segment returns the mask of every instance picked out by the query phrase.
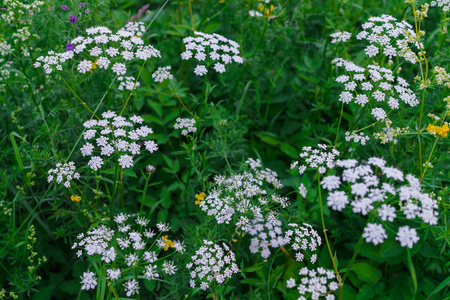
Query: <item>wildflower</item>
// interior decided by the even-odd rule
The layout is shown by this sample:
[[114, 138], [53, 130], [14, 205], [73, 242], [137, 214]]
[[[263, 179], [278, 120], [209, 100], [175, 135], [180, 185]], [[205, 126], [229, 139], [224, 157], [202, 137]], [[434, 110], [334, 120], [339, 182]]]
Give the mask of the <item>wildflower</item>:
[[165, 66], [167, 67], [159, 68], [152, 74], [152, 78], [154, 78], [155, 82], [160, 82], [160, 83], [167, 79], [169, 79], [169, 80], [173, 78], [173, 76], [174, 75], [170, 74], [171, 66]]
[[66, 51], [73, 51], [74, 49], [74, 45], [69, 42], [66, 44]]
[[330, 293], [339, 288], [339, 284], [336, 280], [336, 276], [333, 272], [320, 267], [316, 269], [310, 270], [306, 267], [300, 268], [299, 274], [302, 278], [298, 286], [293, 278], [290, 278], [286, 283], [288, 288], [296, 288], [301, 295], [299, 299], [306, 299], [303, 295], [307, 296], [308, 294], [308, 299], [320, 299], [318, 297], [327, 293], [326, 300], [331, 300], [335, 299], [334, 295]]
[[364, 232], [362, 236], [365, 238], [366, 242], [372, 242], [375, 246], [382, 243], [387, 237], [385, 230], [382, 225], [378, 224], [369, 223], [364, 229]]
[[81, 201], [81, 197], [76, 195], [71, 195], [71, 201], [80, 202]]
[[255, 216], [261, 214], [265, 208], [267, 220], [273, 211], [273, 206], [287, 207], [289, 202], [287, 197], [282, 197], [273, 192], [273, 189], [279, 189], [283, 187], [276, 173], [269, 169], [258, 169], [260, 168], [238, 174], [234, 174], [227, 178], [223, 176], [215, 176], [215, 187], [199, 205], [200, 209], [209, 215], [214, 216], [218, 224], [234, 222], [239, 222], [239, 226], [243, 227], [247, 225], [241, 217], [246, 217], [248, 221]]
[[[342, 75], [337, 77], [335, 81], [346, 84], [346, 90], [341, 93], [339, 97], [339, 101], [348, 104], [353, 101], [362, 107], [371, 101], [373, 106], [378, 106], [372, 108], [372, 114], [376, 120], [381, 120], [385, 119], [387, 115], [385, 109], [381, 107], [386, 101], [389, 109], [400, 109], [399, 100], [412, 107], [418, 106], [419, 102], [413, 91], [407, 87], [410, 85], [402, 78], [394, 75], [392, 70], [384, 68], [374, 65], [370, 65], [365, 68], [359, 66], [350, 61], [345, 60], [341, 58], [337, 58], [332, 61], [338, 67], [344, 67], [345, 71], [353, 74], [353, 79], [350, 83], [348, 75]], [[361, 87], [355, 85], [358, 81]], [[369, 74], [367, 79], [365, 73]]]
[[[349, 205], [354, 213], [366, 215], [375, 210], [380, 220], [392, 222], [402, 212], [408, 219], [419, 218], [425, 223], [432, 225], [437, 225], [437, 201], [431, 198], [429, 194], [423, 192], [419, 179], [409, 174], [405, 176], [403, 172], [397, 168], [386, 166], [386, 162], [380, 158], [372, 157], [364, 164], [360, 164], [355, 160], [341, 160], [336, 164], [338, 168], [343, 168], [341, 176], [332, 175], [326, 176], [320, 184], [325, 184], [329, 192], [327, 199], [327, 205], [334, 210], [341, 211]], [[387, 237], [385, 230], [381, 224], [369, 223], [364, 230], [363, 236], [367, 242], [371, 242], [375, 245], [381, 244]], [[400, 237], [396, 238], [401, 242], [403, 247], [411, 244], [403, 239], [400, 226], [398, 233]]]
[[341, 155], [336, 149], [332, 148], [331, 151], [327, 152], [327, 146], [323, 144], [319, 144], [318, 147], [320, 149], [314, 149], [311, 147], [303, 147], [302, 151], [304, 151], [298, 155], [305, 161], [305, 164], [298, 167], [299, 162], [297, 161], [291, 164], [291, 169], [298, 168], [300, 174], [304, 173], [308, 167], [318, 170], [320, 174], [324, 174], [327, 169], [333, 169], [335, 165], [337, 156]]
[[195, 128], [195, 123], [196, 123], [195, 119], [183, 118], [177, 118], [176, 121], [178, 123], [174, 124], [174, 126], [175, 129], [182, 129], [181, 135], [182, 134], [183, 136], [187, 136], [188, 134], [189, 133], [198, 131], [197, 130], [196, 126]]
[[174, 242], [169, 240], [168, 241], [168, 236], [166, 235], [161, 238], [164, 243], [164, 248], [163, 246], [164, 251], [166, 251], [170, 248], [174, 248]]
[[83, 290], [88, 290], [95, 289], [95, 288], [97, 285], [97, 278], [95, 277], [95, 273], [91, 272], [84, 272], [82, 276], [81, 277], [82, 281], [80, 282], [84, 285], [80, 288]]
[[[226, 71], [225, 65], [234, 62], [239, 63], [243, 63], [243, 59], [238, 54], [240, 53], [238, 49], [240, 45], [234, 41], [228, 39], [218, 34], [207, 34], [200, 32], [194, 32], [194, 37], [187, 37], [182, 40], [185, 45], [185, 52], [181, 53], [181, 57], [184, 61], [193, 58], [199, 62], [205, 62], [207, 66], [213, 65], [216, 72], [222, 73]], [[204, 76], [208, 71], [204, 64], [200, 64], [195, 67], [194, 73], [200, 76]]]
[[74, 15], [70, 15], [69, 18], [70, 23], [75, 24], [78, 20], [78, 18]]
[[[311, 225], [304, 223], [303, 222], [303, 226], [299, 226], [298, 224], [292, 223], [287, 225], [289, 229], [285, 232], [284, 243], [289, 244], [296, 253], [295, 257], [297, 261], [304, 261], [304, 253], [306, 250], [313, 251], [317, 251], [319, 246], [321, 245], [321, 239], [316, 230], [313, 229]], [[311, 263], [315, 262], [316, 258], [315, 256], [311, 256]]]
[[196, 196], [195, 197], [197, 200], [195, 202], [196, 205], [198, 205], [202, 202], [200, 201], [204, 201], [205, 197], [205, 193], [203, 192], [199, 194], [194, 195]]
[[414, 244], [418, 242], [420, 238], [417, 235], [417, 233], [415, 229], [408, 226], [402, 226], [404, 227], [400, 227], [397, 233], [396, 239], [400, 242], [402, 247], [408, 246], [407, 247], [411, 249], [412, 249], [413, 245]]
[[342, 42], [346, 42], [347, 40], [351, 38], [351, 33], [344, 31], [341, 31], [334, 33], [329, 36], [333, 38], [331, 42], [331, 43], [335, 44], [336, 43]]
[[[55, 53], [55, 51], [49, 51], [47, 56], [40, 56], [36, 59], [35, 68], [42, 66], [47, 74], [51, 74], [55, 69], [61, 70], [66, 62], [73, 59], [78, 62], [77, 68], [78, 72], [84, 74], [98, 67], [105, 70], [109, 69], [116, 74], [121, 85], [120, 89], [132, 90], [130, 86], [138, 87], [139, 83], [131, 84], [135, 79], [129, 80], [133, 77], [126, 77], [127, 69], [126, 64], [131, 60], [138, 59], [147, 60], [154, 57], [161, 57], [160, 52], [151, 45], [144, 45], [144, 40], [138, 37], [143, 35], [145, 31], [145, 25], [141, 22], [129, 22], [125, 26], [114, 33], [106, 27], [99, 26], [86, 29], [86, 36], [78, 36], [70, 41], [71, 46], [66, 45], [66, 52], [62, 53]], [[78, 21], [77, 17], [73, 14], [70, 18], [72, 24]], [[90, 61], [93, 57], [97, 57], [94, 63]], [[122, 83], [123, 79], [127, 82]]]
[[187, 269], [191, 270], [190, 277], [191, 275], [190, 288], [196, 288], [196, 281], [200, 281], [200, 288], [203, 290], [207, 290], [211, 284], [215, 282], [219, 284], [223, 283], [235, 273], [239, 272], [239, 269], [235, 262], [236, 260], [234, 253], [231, 250], [226, 244], [219, 245], [205, 239], [202, 246], [196, 251], [194, 256], [191, 257], [191, 262], [186, 265]]
[[[147, 227], [150, 220], [143, 217], [121, 213], [112, 218], [113, 221], [105, 220], [104, 224], [100, 224], [94, 227], [87, 232], [78, 235], [77, 241], [71, 248], [82, 248], [77, 252], [78, 257], [85, 255], [94, 259], [101, 265], [100, 270], [106, 270], [106, 275], [109, 280], [118, 280], [122, 281], [126, 278], [134, 278], [135, 272], [139, 272], [139, 277], [143, 276], [148, 279], [152, 279], [159, 278], [164, 273], [167, 275], [174, 275], [177, 269], [172, 262], [164, 258], [158, 257], [160, 252], [154, 245], [158, 246], [166, 251], [172, 248], [178, 252], [184, 251], [184, 243], [178, 241], [174, 242], [169, 240], [167, 235], [157, 239], [154, 231]], [[127, 297], [139, 293], [139, 288], [138, 281], [125, 281], [123, 287]], [[97, 287], [95, 273], [91, 272], [83, 275], [83, 289], [91, 289]], [[166, 224], [158, 224], [163, 229], [171, 228]], [[156, 265], [155, 261], [162, 261], [163, 266]], [[162, 242], [162, 246], [158, 245]], [[110, 268], [114, 265], [114, 269]]]
[[65, 11], [69, 11], [69, 8], [65, 5], [61, 5], [60, 8]]
[[53, 181], [55, 176], [56, 176], [56, 182], [59, 184], [63, 181], [65, 180], [64, 185], [67, 189], [68, 188], [72, 185], [71, 184], [72, 179], [79, 179], [81, 175], [77, 172], [75, 172], [75, 166], [74, 162], [63, 163], [65, 164], [58, 163], [57, 162], [56, 167], [55, 169], [51, 169], [48, 171], [48, 175], [47, 179], [48, 183], [52, 182]]
[[381, 52], [390, 59], [397, 56], [402, 57], [407, 61], [415, 64], [418, 60], [418, 55], [412, 51], [410, 47], [411, 45], [415, 46], [417, 50], [424, 48], [421, 43], [417, 42], [418, 37], [413, 29], [412, 25], [404, 21], [399, 22], [393, 17], [385, 14], [379, 17], [370, 17], [367, 22], [362, 25], [363, 31], [357, 34], [356, 38], [359, 40], [366, 40], [371, 44], [365, 48], [366, 55], [370, 57], [374, 56]]
[[268, 222], [262, 214], [258, 214], [247, 224], [249, 225], [243, 227], [243, 231], [251, 236], [251, 242], [249, 248], [251, 253], [257, 253], [259, 252], [264, 259], [267, 259], [271, 254], [269, 247], [275, 248], [279, 248], [285, 244], [283, 233], [281, 228], [282, 222], [277, 219], [272, 222]]
[[84, 3], [80, 3], [79, 6], [79, 8], [85, 7], [87, 5]]
[[[102, 156], [110, 157], [115, 152], [119, 153], [118, 161], [122, 168], [129, 168], [133, 166], [134, 162], [133, 156], [140, 154], [141, 146], [138, 141], [153, 133], [152, 129], [144, 125], [139, 127], [137, 125], [142, 123], [143, 119], [138, 116], [133, 116], [128, 120], [121, 116], [117, 116], [113, 111], [109, 111], [102, 114], [103, 119], [86, 121], [83, 125], [87, 130], [83, 133], [86, 144], [80, 149], [83, 156], [88, 156], [98, 154], [94, 152], [100, 152], [100, 156], [92, 156], [89, 165], [93, 170], [98, 170], [104, 163]], [[153, 140], [147, 140], [143, 142], [146, 149], [151, 153], [158, 151], [158, 145]]]
[[429, 124], [426, 130], [436, 136], [448, 137], [447, 136], [448, 131], [449, 133], [449, 125], [447, 124], [445, 124], [441, 127]]

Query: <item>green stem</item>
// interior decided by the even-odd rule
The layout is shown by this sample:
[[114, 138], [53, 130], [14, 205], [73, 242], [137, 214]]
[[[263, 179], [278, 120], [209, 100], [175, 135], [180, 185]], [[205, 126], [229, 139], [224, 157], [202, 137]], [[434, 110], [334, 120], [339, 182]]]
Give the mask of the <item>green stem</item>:
[[83, 105], [85, 108], [89, 110], [89, 112], [98, 119], [100, 120], [100, 119], [87, 105], [75, 92], [66, 81], [63, 76], [59, 73], [61, 72], [56, 71], [60, 77], [61, 78], [72, 93]]
[[124, 106], [119, 115], [120, 116], [122, 115], [124, 111], [128, 104], [129, 100], [130, 99], [132, 94], [136, 87], [136, 85], [139, 79], [144, 67], [146, 63], [146, 61], [145, 60], [141, 67], [132, 90], [131, 90]]
[[322, 198], [321, 189], [320, 178], [320, 174], [318, 172], [318, 182], [319, 200], [320, 208], [321, 218], [323, 229], [323, 231], [330, 256], [333, 266], [339, 282], [341, 285], [342, 281], [342, 280], [337, 268], [331, 249], [327, 235], [327, 230], [325, 225], [323, 209]]

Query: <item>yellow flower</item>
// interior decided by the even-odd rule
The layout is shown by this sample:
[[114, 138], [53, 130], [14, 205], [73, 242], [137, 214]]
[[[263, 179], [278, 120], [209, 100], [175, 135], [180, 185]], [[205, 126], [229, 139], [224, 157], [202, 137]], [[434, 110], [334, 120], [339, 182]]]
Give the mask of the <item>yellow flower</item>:
[[175, 242], [168, 240], [168, 236], [166, 235], [162, 237], [162, 240], [165, 242], [164, 251], [166, 251], [170, 248], [168, 247], [172, 248], [174, 247], [174, 243]]
[[445, 124], [441, 127], [433, 125], [429, 124], [426, 130], [429, 132], [432, 132], [437, 136], [447, 137], [447, 132], [449, 132], [449, 125], [447, 124]]
[[265, 13], [265, 17], [268, 18], [270, 18], [274, 16], [270, 13], [273, 11], [274, 7], [273, 4], [272, 6], [271, 4], [269, 9], [266, 9]]
[[76, 202], [80, 202], [81, 198], [80, 196], [75, 195], [71, 195], [71, 200]]
[[196, 205], [198, 205], [202, 202], [200, 201], [204, 201], [205, 197], [205, 193], [203, 192], [199, 194], [194, 195], [196, 196], [195, 197], [197, 200], [195, 202]]
[[90, 71], [92, 74], [93, 70], [95, 70], [97, 67], [97, 59], [95, 62], [91, 62], [92, 68]]

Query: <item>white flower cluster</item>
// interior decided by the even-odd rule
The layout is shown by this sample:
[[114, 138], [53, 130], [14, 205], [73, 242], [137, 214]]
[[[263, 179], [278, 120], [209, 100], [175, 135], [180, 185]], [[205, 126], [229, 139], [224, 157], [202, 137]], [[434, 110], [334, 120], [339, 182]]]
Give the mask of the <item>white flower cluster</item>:
[[173, 78], [173, 76], [174, 75], [170, 74], [171, 66], [167, 66], [165, 67], [161, 67], [156, 70], [152, 75], [152, 77], [155, 81], [160, 83], [167, 79], [169, 79], [169, 80]]
[[[352, 72], [348, 75], [342, 75], [336, 78], [336, 81], [345, 85], [345, 90], [339, 95], [339, 101], [347, 104], [353, 102], [363, 107], [371, 101], [372, 113], [376, 120], [382, 120], [386, 118], [387, 114], [383, 108], [377, 106], [387, 102], [387, 109], [400, 109], [400, 100], [409, 106], [414, 107], [418, 105], [419, 101], [413, 91], [408, 88], [409, 84], [403, 78], [394, 76], [392, 70], [373, 65], [370, 65], [365, 68], [360, 67], [351, 62], [341, 58], [337, 58], [332, 61], [337, 67], [344, 67], [347, 72]], [[366, 79], [366, 72], [368, 76]]]
[[336, 44], [336, 43], [345, 42], [351, 38], [351, 33], [344, 31], [341, 31], [334, 33], [329, 36], [333, 38], [332, 39], [331, 43]]
[[231, 278], [233, 274], [239, 271], [238, 267], [235, 262], [236, 261], [234, 253], [230, 249], [224, 242], [221, 246], [212, 242], [213, 241], [204, 240], [202, 245], [191, 258], [191, 262], [186, 265], [186, 269], [190, 270], [190, 287], [195, 289], [197, 281], [200, 281], [200, 288], [205, 291], [214, 281], [220, 284], [224, 283], [227, 279]]
[[0, 91], [2, 91], [6, 88], [6, 84], [10, 81], [7, 79], [9, 79], [11, 74], [11, 70], [12, 62], [10, 61], [6, 62], [4, 59], [0, 59]]
[[183, 39], [186, 51], [181, 54], [181, 58], [184, 60], [188, 60], [192, 58], [201, 63], [206, 63], [206, 66], [202, 64], [196, 66], [194, 72], [197, 76], [204, 76], [208, 71], [208, 67], [212, 64], [215, 71], [219, 73], [226, 72], [225, 65], [234, 62], [242, 64], [244, 59], [238, 55], [240, 45], [234, 41], [228, 39], [218, 34], [207, 34], [200, 32], [194, 32], [195, 37], [187, 37]]
[[450, 9], [450, 0], [438, 0], [434, 1], [434, 0], [430, 2], [430, 6], [433, 7], [437, 6], [438, 7], [443, 8], [441, 9], [445, 12], [448, 12]]
[[[269, 169], [260, 169], [256, 166], [261, 164], [258, 159], [258, 164], [253, 164], [254, 168], [249, 172], [244, 172], [240, 174], [234, 174], [227, 178], [224, 176], [215, 176], [215, 187], [209, 194], [204, 201], [201, 201], [200, 206], [201, 210], [206, 212], [210, 216], [214, 216], [218, 224], [224, 223], [229, 224], [232, 220], [236, 225], [244, 228], [250, 224], [250, 220], [257, 216], [263, 215], [263, 211], [271, 210], [273, 213], [273, 206], [280, 206], [285, 209], [289, 204], [288, 198], [277, 195], [272, 191], [283, 187], [275, 172]], [[268, 213], [267, 220], [274, 220], [275, 215]]]
[[262, 258], [267, 259], [271, 254], [271, 250], [270, 252], [269, 246], [273, 248], [279, 248], [285, 244], [283, 234], [281, 227], [282, 223], [280, 220], [269, 222], [261, 215], [256, 215], [252, 220], [249, 225], [244, 228], [244, 232], [252, 236], [251, 241], [249, 248], [251, 253], [259, 253], [260, 251]]
[[11, 52], [15, 50], [5, 41], [1, 41], [0, 44], [0, 54], [3, 56], [10, 54]]
[[79, 36], [72, 40], [66, 47], [67, 52], [59, 53], [50, 50], [47, 56], [41, 56], [36, 59], [35, 68], [42, 66], [47, 74], [53, 73], [54, 69], [61, 71], [63, 68], [62, 64], [71, 59], [74, 59], [76, 54], [81, 54], [88, 59], [77, 58], [78, 63], [77, 68], [78, 72], [84, 74], [92, 71], [98, 67], [105, 70], [109, 68], [118, 76], [118, 80], [123, 80], [127, 70], [126, 63], [138, 59], [147, 60], [153, 57], [161, 57], [160, 52], [150, 45], [144, 45], [144, 41], [141, 37], [145, 31], [145, 27], [142, 22], [130, 22], [114, 34], [108, 28], [99, 26], [86, 29], [87, 37]]
[[120, 86], [119, 84], [118, 90], [127, 90], [131, 91], [140, 86], [140, 83], [136, 81], [137, 80], [133, 77], [132, 76], [128, 77], [123, 77], [121, 76], [117, 78], [120, 82]]
[[[366, 215], [375, 210], [380, 220], [392, 222], [396, 218], [398, 213], [403, 212], [407, 219], [421, 218], [423, 222], [432, 225], [437, 225], [437, 201], [421, 191], [421, 182], [411, 174], [405, 176], [398, 168], [388, 167], [383, 159], [372, 157], [364, 164], [359, 164], [357, 160], [351, 159], [338, 161], [337, 166], [343, 169], [341, 176], [331, 175], [323, 178], [321, 182], [322, 187], [328, 191], [327, 204], [331, 209], [340, 211], [350, 204], [354, 213]], [[364, 230], [364, 239], [376, 245], [382, 243], [387, 236], [383, 227], [378, 224], [370, 223]], [[400, 229], [397, 235], [399, 239], [404, 240]], [[408, 231], [416, 232], [414, 228]], [[398, 209], [394, 206], [398, 205]]]
[[28, 18], [34, 15], [33, 13], [40, 12], [40, 6], [45, 5], [44, 1], [35, 1], [29, 4], [22, 3], [24, 1], [12, 0], [3, 0], [2, 7], [6, 8], [7, 13], [2, 13], [1, 18], [5, 20], [8, 24], [13, 25], [16, 21], [23, 22], [24, 17]]
[[[299, 270], [299, 275], [302, 277], [298, 286], [294, 278], [290, 278], [286, 283], [288, 288], [297, 288], [301, 296], [297, 300], [304, 300], [309, 299], [316, 300], [323, 296], [327, 300], [334, 300], [335, 296], [331, 293], [339, 288], [339, 284], [337, 281], [333, 281], [337, 278], [333, 272], [320, 267], [314, 270], [309, 270], [306, 266]], [[310, 296], [307, 298], [304, 296]]]
[[[121, 213], [114, 217], [113, 226], [118, 228], [113, 229], [104, 224], [98, 225], [85, 234], [82, 233], [77, 236], [78, 242], [73, 244], [72, 249], [82, 248], [76, 252], [78, 257], [85, 255], [98, 263], [101, 262], [105, 264], [107, 279], [114, 282], [121, 278], [134, 277], [135, 270], [141, 270], [142, 274], [146, 279], [151, 280], [158, 278], [163, 274], [172, 275], [177, 271], [177, 267], [170, 261], [159, 257], [162, 252], [172, 248], [176, 251], [182, 253], [185, 247], [183, 242], [168, 240], [167, 235], [162, 237], [161, 236], [163, 232], [170, 230], [170, 228], [167, 224], [157, 223], [157, 232], [146, 226], [151, 221], [143, 217]], [[97, 284], [94, 272], [85, 272], [82, 277], [83, 289], [93, 289]], [[139, 286], [137, 281], [129, 280], [123, 283], [124, 290], [128, 298], [129, 297], [139, 292]]]
[[414, 64], [418, 59], [417, 54], [412, 51], [410, 47], [411, 45], [415, 45], [418, 50], [424, 46], [417, 42], [418, 39], [411, 25], [405, 21], [398, 22], [393, 16], [383, 14], [381, 17], [370, 17], [368, 21], [362, 25], [363, 31], [357, 34], [356, 38], [359, 40], [366, 40], [371, 44], [364, 49], [367, 56], [372, 57], [378, 55], [380, 52], [390, 59], [397, 56], [402, 57], [406, 60]]
[[[316, 251], [321, 244], [321, 238], [318, 234], [317, 231], [312, 228], [312, 226], [306, 223], [303, 223], [303, 226], [299, 226], [298, 224], [292, 223], [288, 224], [289, 228], [285, 233], [284, 242], [285, 244], [289, 244], [296, 253], [294, 258], [298, 261], [304, 261], [304, 255], [301, 251]], [[312, 254], [310, 257], [310, 262], [313, 264], [317, 261], [317, 254]]]
[[250, 10], [249, 13], [250, 17], [256, 17], [258, 18], [263, 17], [263, 14], [260, 12], [256, 10]]
[[340, 154], [336, 149], [332, 148], [331, 152], [327, 152], [327, 146], [324, 144], [318, 144], [318, 149], [314, 149], [310, 146], [306, 146], [302, 148], [303, 152], [298, 155], [304, 160], [305, 164], [298, 166], [300, 161], [296, 161], [291, 164], [291, 169], [298, 168], [300, 174], [302, 174], [309, 168], [318, 169], [319, 173], [323, 174], [329, 169], [333, 169], [337, 158]]
[[75, 172], [76, 168], [74, 162], [69, 162], [64, 164], [58, 163], [56, 164], [56, 168], [54, 169], [50, 169], [48, 172], [48, 177], [47, 179], [48, 183], [52, 182], [56, 175], [56, 182], [59, 184], [65, 181], [64, 184], [65, 187], [68, 188], [72, 185], [71, 184], [72, 179], [79, 179], [81, 175], [77, 172]]
[[360, 143], [362, 145], [366, 145], [366, 142], [371, 139], [370, 138], [370, 137], [366, 135], [362, 132], [359, 133], [359, 135], [355, 133], [346, 132], [345, 135], [345, 140], [348, 141], [352, 141], [356, 143]]
[[186, 136], [190, 133], [192, 132], [193, 133], [197, 131], [197, 129], [195, 126], [196, 122], [195, 119], [185, 118], [177, 118], [176, 121], [178, 123], [174, 124], [174, 126], [175, 129], [182, 129], [181, 135]]
[[[87, 121], [82, 125], [87, 129], [84, 133], [84, 139], [87, 141], [80, 150], [83, 156], [91, 156], [95, 150], [99, 152], [101, 156], [92, 156], [88, 164], [90, 168], [97, 171], [104, 163], [102, 156], [110, 157], [117, 152], [120, 154], [118, 161], [122, 168], [129, 168], [133, 166], [133, 156], [140, 154], [141, 147], [142, 143], [139, 143], [140, 139], [144, 138], [153, 133], [153, 130], [145, 125], [135, 128], [136, 124], [142, 124], [143, 120], [140, 116], [132, 116], [129, 121], [125, 118], [121, 116], [117, 116], [115, 112], [109, 111], [102, 114], [103, 120], [91, 120]], [[152, 153], [158, 150], [157, 144], [151, 140], [147, 140], [143, 142], [146, 149]], [[95, 138], [95, 143], [89, 141]]]

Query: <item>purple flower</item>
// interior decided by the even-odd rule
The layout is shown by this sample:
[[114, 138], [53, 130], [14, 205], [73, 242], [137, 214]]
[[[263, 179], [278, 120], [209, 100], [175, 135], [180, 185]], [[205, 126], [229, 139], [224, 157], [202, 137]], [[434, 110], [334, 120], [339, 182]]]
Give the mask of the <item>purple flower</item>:
[[69, 41], [66, 45], [66, 51], [73, 51], [74, 49], [74, 45], [71, 43]]
[[89, 14], [89, 10], [87, 8], [85, 11], [86, 14]]
[[79, 8], [84, 7], [87, 5], [84, 3], [80, 3], [79, 6]]
[[70, 23], [75, 24], [78, 20], [78, 18], [74, 15], [70, 15], [69, 18]]
[[60, 8], [65, 11], [69, 11], [69, 8], [67, 6], [63, 5], [61, 5]]

